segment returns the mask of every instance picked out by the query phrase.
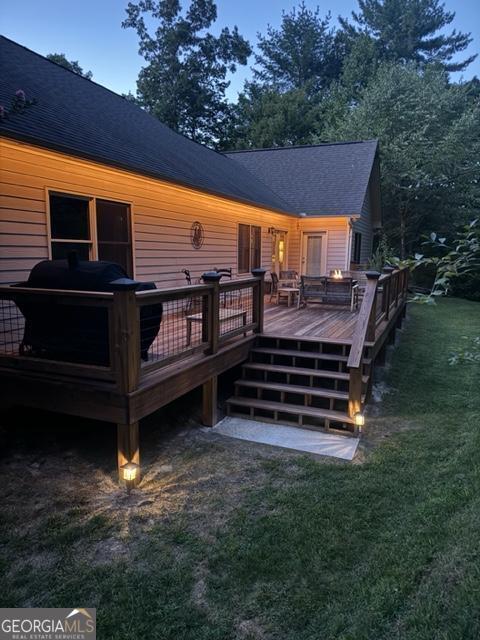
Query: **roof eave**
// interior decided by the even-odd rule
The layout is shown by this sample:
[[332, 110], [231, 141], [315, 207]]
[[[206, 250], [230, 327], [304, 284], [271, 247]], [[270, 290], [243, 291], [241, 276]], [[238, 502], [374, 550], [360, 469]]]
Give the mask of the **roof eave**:
[[152, 172], [147, 171], [134, 168], [125, 163], [111, 161], [97, 156], [76, 150], [73, 150], [67, 146], [59, 145], [41, 139], [37, 137], [27, 135], [0, 128], [0, 137], [28, 143], [38, 147], [43, 148], [98, 163], [107, 166], [127, 171], [139, 175], [181, 186], [192, 190], [197, 191], [225, 199], [230, 200], [283, 215], [297, 218], [300, 215], [295, 212], [273, 207], [269, 205], [224, 193], [178, 180]]

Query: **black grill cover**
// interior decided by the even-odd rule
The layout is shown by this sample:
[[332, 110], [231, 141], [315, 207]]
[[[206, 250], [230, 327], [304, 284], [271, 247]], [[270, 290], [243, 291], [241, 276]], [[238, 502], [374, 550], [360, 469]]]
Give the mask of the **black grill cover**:
[[[20, 297], [17, 304], [25, 318], [25, 326], [22, 347], [23, 352], [39, 357], [71, 362], [105, 365], [109, 365], [108, 313], [105, 308], [80, 305], [65, 305], [56, 297], [31, 297], [27, 295]], [[21, 287], [99, 292], [111, 292], [115, 290], [114, 281], [129, 278], [121, 265], [103, 261], [84, 261], [46, 260], [39, 263], [32, 269], [27, 282], [17, 285]], [[140, 312], [141, 334], [141, 357], [146, 360], [149, 348], [158, 334], [163, 311], [161, 303], [142, 307]], [[157, 289], [153, 282], [138, 283], [136, 291]]]

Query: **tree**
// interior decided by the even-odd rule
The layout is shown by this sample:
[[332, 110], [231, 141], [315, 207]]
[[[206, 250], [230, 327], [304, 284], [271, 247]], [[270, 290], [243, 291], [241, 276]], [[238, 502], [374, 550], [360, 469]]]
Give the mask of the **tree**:
[[54, 53], [46, 55], [46, 57], [53, 62], [62, 66], [67, 69], [87, 79], [92, 79], [93, 75], [91, 71], [84, 72], [78, 61], [69, 61], [66, 57], [64, 53]]
[[378, 59], [405, 63], [414, 62], [418, 64], [439, 63], [448, 71], [462, 71], [475, 59], [476, 54], [460, 62], [452, 62], [452, 58], [458, 53], [464, 51], [472, 41], [470, 34], [453, 31], [448, 35], [440, 32], [453, 21], [456, 13], [445, 11], [445, 5], [437, 0], [359, 0], [360, 12], [352, 12], [353, 24], [349, 23], [347, 19], [340, 18], [340, 22], [347, 36], [354, 40], [360, 35], [368, 35], [376, 44]]
[[292, 90], [284, 93], [280, 93], [268, 87], [262, 87], [254, 83], [246, 83], [245, 93], [240, 94], [238, 102], [234, 109], [231, 129], [222, 146], [226, 149], [262, 148], [312, 143], [314, 136], [318, 107], [315, 101], [307, 96], [304, 90]]
[[254, 79], [258, 82], [280, 91], [302, 90], [309, 94], [319, 91], [328, 86], [332, 80], [340, 76], [342, 54], [339, 41], [330, 25], [330, 13], [321, 18], [318, 7], [315, 11], [307, 9], [303, 1], [298, 8], [292, 9], [290, 13], [283, 12], [281, 25], [279, 29], [268, 26], [266, 35], [258, 34], [258, 48], [261, 52], [255, 56], [257, 67], [253, 69]]
[[[137, 32], [140, 44], [139, 52], [148, 63], [140, 72], [137, 84], [137, 99], [142, 106], [170, 127], [194, 140], [215, 146], [224, 135], [231, 109], [225, 98], [225, 92], [228, 86], [227, 73], [235, 71], [237, 64], [245, 65], [251, 52], [250, 44], [238, 33], [236, 26], [231, 30], [223, 28], [217, 37], [207, 31], [217, 18], [216, 4], [211, 0], [192, 0], [188, 9], [183, 13], [179, 0], [140, 0], [139, 4], [129, 3], [127, 9], [127, 18], [123, 23], [123, 28], [134, 28]], [[159, 23], [152, 36], [149, 31], [143, 14], [149, 14]]]
[[383, 63], [354, 102], [344, 96], [341, 85], [322, 109], [323, 124], [319, 137], [324, 140], [351, 140], [379, 138], [380, 142], [382, 174], [382, 198], [385, 229], [391, 242], [400, 250], [402, 258], [413, 249], [426, 225], [448, 233], [456, 225], [466, 221], [480, 206], [480, 185], [478, 179], [480, 168], [480, 102], [472, 99], [467, 85], [450, 85], [445, 70], [432, 66], [419, 71], [415, 66]]

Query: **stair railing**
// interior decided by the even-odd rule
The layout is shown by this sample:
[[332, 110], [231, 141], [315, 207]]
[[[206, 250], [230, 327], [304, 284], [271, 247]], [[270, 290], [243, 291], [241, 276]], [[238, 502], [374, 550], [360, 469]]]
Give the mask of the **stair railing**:
[[364, 296], [353, 335], [347, 367], [349, 371], [349, 399], [348, 408], [349, 416], [353, 418], [356, 414], [362, 410], [362, 394], [363, 360], [366, 343], [374, 343], [376, 339], [376, 329], [382, 322], [387, 321], [400, 303], [404, 301], [407, 295], [409, 269], [405, 267], [401, 269], [385, 267], [383, 275], [376, 271], [366, 271], [367, 281]]
[[377, 294], [379, 281], [381, 274], [375, 271], [368, 271], [366, 274], [367, 282], [362, 302], [354, 332], [347, 365], [350, 377], [349, 382], [349, 399], [348, 408], [349, 416], [353, 418], [357, 412], [361, 412], [362, 406], [362, 372], [363, 356], [366, 342], [375, 341]]

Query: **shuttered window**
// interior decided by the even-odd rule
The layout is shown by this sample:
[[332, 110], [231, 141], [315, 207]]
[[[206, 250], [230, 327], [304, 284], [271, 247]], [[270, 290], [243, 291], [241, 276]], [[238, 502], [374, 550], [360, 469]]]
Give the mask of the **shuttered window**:
[[238, 229], [238, 273], [249, 273], [252, 269], [261, 267], [261, 227], [253, 225], [239, 224]]

